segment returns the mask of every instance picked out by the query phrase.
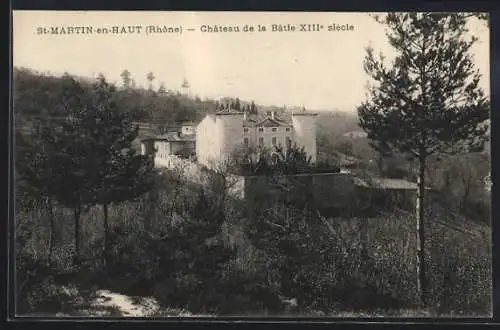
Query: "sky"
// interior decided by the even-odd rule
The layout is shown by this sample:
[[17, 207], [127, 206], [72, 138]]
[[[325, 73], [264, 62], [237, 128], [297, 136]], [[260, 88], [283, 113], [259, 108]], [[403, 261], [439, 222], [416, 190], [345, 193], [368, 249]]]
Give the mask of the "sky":
[[[257, 104], [281, 106], [304, 106], [309, 109], [353, 111], [365, 97], [368, 77], [363, 70], [365, 47], [370, 45], [390, 59], [393, 54], [385, 36], [383, 26], [364, 13], [191, 12], [179, 12], [13, 11], [13, 65], [58, 75], [67, 72], [78, 76], [93, 77], [102, 72], [110, 81], [122, 84], [120, 74], [127, 68], [138, 85], [147, 86], [146, 74], [151, 71], [156, 77], [153, 83], [156, 89], [163, 82], [167, 89], [180, 90], [183, 80], [187, 79], [191, 87], [189, 92], [202, 98], [237, 97], [243, 100], [254, 100]], [[475, 64], [483, 75], [481, 86], [489, 94], [489, 31], [484, 22], [473, 21], [470, 25], [471, 33], [480, 38], [472, 50]], [[240, 26], [266, 26], [266, 32], [202, 32], [201, 27], [206, 26]], [[78, 26], [92, 27], [92, 33], [56, 35], [38, 32], [49, 31], [52, 27], [65, 28]], [[140, 33], [112, 34], [97, 33], [98, 29], [129, 26], [142, 26]], [[182, 27], [182, 33], [146, 33], [151, 25], [159, 27]], [[324, 27], [321, 32], [300, 32], [300, 24], [320, 24]], [[272, 24], [297, 26], [297, 31], [271, 32]], [[328, 26], [353, 26], [350, 31], [328, 31]]]

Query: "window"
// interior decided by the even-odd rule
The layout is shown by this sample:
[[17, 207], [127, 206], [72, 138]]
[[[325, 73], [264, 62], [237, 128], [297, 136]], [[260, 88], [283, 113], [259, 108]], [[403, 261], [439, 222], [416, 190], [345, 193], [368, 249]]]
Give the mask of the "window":
[[264, 130], [264, 128], [260, 127], [259, 130], [259, 132], [263, 132]]
[[272, 145], [275, 146], [277, 141], [277, 138], [276, 137], [272, 137]]
[[286, 129], [286, 132], [290, 132], [290, 128], [288, 126]]
[[244, 138], [244, 143], [245, 147], [248, 147], [249, 143], [249, 139], [248, 138]]
[[244, 128], [244, 132], [247, 133], [248, 132], [248, 128]]
[[273, 127], [272, 130], [272, 132], [277, 132], [277, 128], [275, 127]]
[[262, 146], [264, 145], [264, 139], [265, 138], [261, 137], [259, 139], [259, 145]]

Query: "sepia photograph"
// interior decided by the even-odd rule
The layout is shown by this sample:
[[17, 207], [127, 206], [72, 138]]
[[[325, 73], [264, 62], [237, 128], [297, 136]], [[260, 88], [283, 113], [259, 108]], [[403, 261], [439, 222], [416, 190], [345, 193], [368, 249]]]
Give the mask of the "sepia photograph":
[[492, 317], [492, 255], [490, 121], [490, 22], [487, 12], [251, 12], [169, 11], [12, 11], [12, 89], [14, 204], [12, 254], [15, 277], [10, 289], [14, 295], [16, 317], [47, 318], [152, 318], [159, 319], [232, 318], [486, 318]]

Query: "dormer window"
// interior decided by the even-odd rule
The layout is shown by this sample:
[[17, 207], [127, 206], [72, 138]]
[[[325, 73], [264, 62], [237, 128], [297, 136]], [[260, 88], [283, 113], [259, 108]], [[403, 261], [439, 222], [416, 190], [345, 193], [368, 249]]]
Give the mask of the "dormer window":
[[273, 127], [272, 130], [272, 132], [277, 132], [277, 128], [275, 127]]

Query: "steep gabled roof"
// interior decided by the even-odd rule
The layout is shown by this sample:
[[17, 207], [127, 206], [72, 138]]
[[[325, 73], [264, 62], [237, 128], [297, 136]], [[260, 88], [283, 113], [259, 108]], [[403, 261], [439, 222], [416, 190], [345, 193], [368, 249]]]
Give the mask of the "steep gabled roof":
[[291, 127], [292, 125], [291, 120], [291, 116], [286, 113], [280, 113], [276, 114], [274, 120], [270, 115], [262, 114], [247, 115], [247, 119], [244, 121], [243, 126], [246, 127], [280, 127], [278, 126]]
[[285, 122], [278, 119], [273, 119], [268, 117], [261, 121], [255, 124], [257, 125], [254, 126], [259, 127], [271, 127], [286, 126], [290, 126], [290, 124]]

